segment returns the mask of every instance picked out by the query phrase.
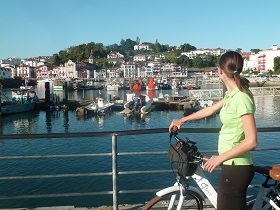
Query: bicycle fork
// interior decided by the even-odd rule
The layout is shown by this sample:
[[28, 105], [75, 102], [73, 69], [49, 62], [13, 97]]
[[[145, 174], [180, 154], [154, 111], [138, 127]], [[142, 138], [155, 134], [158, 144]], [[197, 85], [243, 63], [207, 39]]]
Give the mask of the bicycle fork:
[[[186, 193], [186, 187], [184, 185], [177, 183], [174, 185], [178, 185], [180, 190], [180, 194], [177, 206], [177, 210], [180, 210], [183, 204], [186, 194], [185, 191]], [[168, 209], [169, 210], [173, 208], [176, 200], [176, 196], [178, 195], [175, 194], [171, 196], [171, 199], [169, 204]]]

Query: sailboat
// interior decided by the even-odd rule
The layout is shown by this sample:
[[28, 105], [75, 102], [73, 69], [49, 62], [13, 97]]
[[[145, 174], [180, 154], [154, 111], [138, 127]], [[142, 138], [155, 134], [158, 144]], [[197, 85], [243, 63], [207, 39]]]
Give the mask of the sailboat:
[[146, 88], [146, 90], [154, 90], [159, 88], [155, 85], [155, 83], [154, 79], [152, 76], [149, 80], [148, 84]]

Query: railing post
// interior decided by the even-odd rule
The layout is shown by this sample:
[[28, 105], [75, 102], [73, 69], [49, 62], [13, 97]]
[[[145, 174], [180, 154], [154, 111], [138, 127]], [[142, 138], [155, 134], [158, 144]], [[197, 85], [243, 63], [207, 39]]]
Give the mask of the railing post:
[[117, 165], [117, 135], [113, 135], [112, 138], [112, 172], [113, 194], [113, 208], [114, 210], [118, 210], [118, 197], [117, 180], [118, 176]]

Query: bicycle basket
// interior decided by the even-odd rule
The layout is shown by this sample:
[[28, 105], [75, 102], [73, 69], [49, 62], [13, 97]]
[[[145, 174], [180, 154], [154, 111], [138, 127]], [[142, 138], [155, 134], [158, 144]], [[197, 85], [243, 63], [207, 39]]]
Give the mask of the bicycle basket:
[[184, 145], [186, 144], [180, 144], [179, 142], [176, 144], [171, 144], [170, 147], [168, 154], [168, 158], [169, 160], [172, 164], [178, 171], [178, 174], [183, 177], [188, 176], [192, 176], [195, 172], [197, 168], [197, 164], [193, 163], [192, 162], [193, 159], [191, 155], [197, 151], [197, 147], [192, 145], [193, 146]]

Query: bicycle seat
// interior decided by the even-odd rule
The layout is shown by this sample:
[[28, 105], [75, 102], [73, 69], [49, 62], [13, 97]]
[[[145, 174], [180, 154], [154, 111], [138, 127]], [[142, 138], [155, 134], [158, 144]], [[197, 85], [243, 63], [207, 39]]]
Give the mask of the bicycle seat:
[[272, 167], [274, 169], [280, 169], [280, 164], [277, 164]]
[[280, 181], [280, 164], [277, 164], [276, 166], [275, 164], [269, 172], [269, 176], [273, 179], [277, 181]]

